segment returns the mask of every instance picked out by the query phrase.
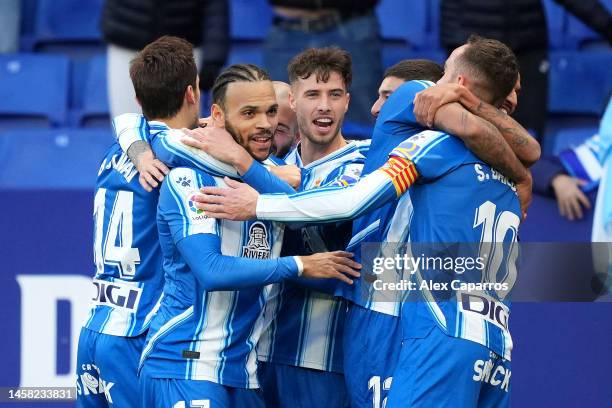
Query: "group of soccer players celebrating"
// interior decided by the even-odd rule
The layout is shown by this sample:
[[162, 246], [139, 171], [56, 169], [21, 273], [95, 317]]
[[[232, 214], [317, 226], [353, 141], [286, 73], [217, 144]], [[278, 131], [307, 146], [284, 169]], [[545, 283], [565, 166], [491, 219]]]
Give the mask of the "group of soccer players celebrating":
[[[191, 43], [167, 35], [146, 46], [131, 63], [130, 74], [143, 114], [123, 114], [112, 121], [117, 142], [111, 146], [99, 169], [94, 202], [95, 294], [91, 311], [80, 333], [77, 361], [77, 406], [156, 407], [508, 407], [512, 342], [508, 327], [509, 304], [506, 294], [494, 290], [475, 293], [423, 290], [380, 295], [371, 284], [374, 279], [362, 250], [363, 243], [443, 244], [442, 253], [453, 243], [475, 243], [481, 256], [487, 249], [486, 279], [512, 284], [517, 277], [512, 262], [519, 225], [531, 199], [531, 177], [527, 168], [540, 158], [540, 146], [510, 115], [515, 108], [520, 83], [516, 56], [501, 42], [474, 36], [450, 55], [444, 68], [427, 60], [404, 60], [386, 71], [371, 111], [377, 121], [370, 141], [348, 141], [340, 130], [350, 101], [351, 55], [336, 47], [304, 50], [289, 63], [289, 104], [301, 141], [283, 158], [271, 156], [273, 137], [279, 122], [275, 85], [264, 70], [252, 64], [235, 64], [222, 71], [213, 85], [210, 118], [201, 119], [198, 77]], [[392, 283], [408, 279], [443, 283], [449, 278], [438, 270], [409, 273], [397, 268], [385, 277]], [[506, 243], [500, 251], [490, 243]]]

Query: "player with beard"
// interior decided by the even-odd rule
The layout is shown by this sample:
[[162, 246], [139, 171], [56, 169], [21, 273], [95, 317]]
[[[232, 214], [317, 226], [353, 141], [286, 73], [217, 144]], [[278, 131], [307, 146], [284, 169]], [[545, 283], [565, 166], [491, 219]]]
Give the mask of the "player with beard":
[[278, 117], [278, 124], [273, 137], [273, 153], [276, 157], [281, 159], [285, 157], [295, 146], [299, 141], [299, 133], [297, 125], [296, 113], [291, 108], [289, 101], [290, 85], [281, 81], [273, 81], [273, 85], [275, 90], [277, 103], [279, 104], [277, 119]]
[[[263, 406], [256, 373], [257, 361], [255, 347], [267, 321], [263, 312], [268, 298], [276, 296], [277, 286], [268, 285], [288, 278], [299, 282], [303, 278], [336, 278], [348, 283], [359, 274], [354, 269], [360, 267], [349, 259], [350, 255], [341, 251], [304, 256], [278, 257], [282, 240], [282, 227], [268, 222], [229, 222], [212, 220], [193, 206], [192, 195], [204, 186], [225, 186], [224, 181], [209, 172], [187, 167], [177, 167], [170, 171], [160, 190], [157, 220], [165, 275], [164, 297], [152, 321], [140, 362], [141, 405], [149, 407], [201, 406], [228, 407], [246, 406], [253, 407]], [[272, 84], [265, 72], [253, 65], [235, 65], [226, 69], [213, 84], [212, 128], [225, 128], [250, 157], [250, 162], [263, 162], [269, 157], [277, 107]]]

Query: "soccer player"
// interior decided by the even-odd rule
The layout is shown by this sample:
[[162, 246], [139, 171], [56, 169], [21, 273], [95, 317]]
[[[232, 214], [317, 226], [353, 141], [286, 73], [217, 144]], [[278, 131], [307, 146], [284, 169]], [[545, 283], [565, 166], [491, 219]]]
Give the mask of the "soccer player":
[[[94, 202], [94, 256], [96, 272], [93, 282], [96, 291], [89, 316], [80, 333], [77, 357], [77, 407], [121, 406], [138, 406], [138, 394], [137, 366], [151, 318], [158, 306], [163, 283], [162, 262], [156, 227], [152, 221], [155, 217], [158, 191], [150, 193], [140, 186], [136, 167], [115, 143], [103, 160], [99, 170]], [[197, 81], [197, 75], [191, 44], [174, 37], [165, 37], [148, 46], [133, 60], [130, 72], [139, 102], [148, 118], [184, 127], [192, 126], [198, 117], [200, 96]], [[165, 65], [153, 66], [146, 61], [161, 56], [167, 57]], [[162, 175], [166, 168], [158, 162], [156, 170]]]
[[[400, 148], [389, 160], [386, 167], [363, 178], [354, 186], [342, 190], [328, 191], [315, 197], [307, 197], [308, 193], [289, 198], [281, 197], [260, 197], [259, 204], [246, 186], [239, 186], [245, 196], [217, 189], [209, 189], [209, 193], [222, 195], [219, 197], [206, 197], [208, 204], [201, 207], [210, 215], [225, 217], [253, 217], [256, 208], [259, 216], [295, 221], [306, 221], [314, 218], [327, 219], [349, 218], [369, 207], [380, 204], [405, 190], [414, 179], [419, 177], [417, 155], [426, 153], [431, 149], [438, 155], [433, 157], [446, 159], [433, 145], [451, 137], [439, 132], [427, 132], [412, 139]], [[441, 83], [452, 81], [467, 84], [481, 99], [500, 106], [516, 81], [516, 68], [512, 71], [512, 54], [504, 45], [484, 39], [475, 39], [461, 48], [447, 61], [447, 74]], [[391, 98], [395, 103], [383, 107], [373, 138], [373, 144], [378, 136], [393, 131], [397, 133], [412, 129], [413, 123], [403, 124], [411, 115], [412, 108], [406, 110], [406, 102], [410, 94], [410, 84], [405, 84]], [[509, 158], [510, 166], [502, 165], [511, 172], [518, 171], [516, 178], [524, 182], [523, 189], [530, 190], [530, 179], [528, 173], [509, 150], [508, 144], [488, 144], [489, 149], [497, 147], [497, 158]], [[469, 105], [471, 110], [487, 111], [490, 107], [480, 101], [475, 105]], [[449, 213], [444, 205], [449, 201], [438, 196], [435, 203], [428, 202], [430, 206], [438, 205]], [[441, 164], [440, 169], [450, 172], [455, 168], [470, 167], [458, 162], [450, 169]], [[441, 112], [449, 112], [450, 105], [444, 110], [438, 109], [433, 117], [437, 123]], [[524, 153], [522, 142], [515, 146], [518, 153]], [[403, 157], [394, 157], [403, 151], [413, 162]], [[476, 160], [473, 155], [467, 153], [460, 157]], [[468, 119], [471, 115], [464, 111], [459, 118]], [[540, 153], [528, 153], [527, 162]], [[485, 180], [496, 179], [490, 176], [483, 175]], [[487, 343], [487, 347], [495, 348], [494, 343]], [[380, 187], [384, 184], [389, 185], [389, 190]], [[431, 404], [433, 400], [426, 400], [425, 405]], [[499, 52], [506, 55], [506, 59], [501, 58]], [[333, 200], [333, 204], [327, 204], [327, 200]], [[523, 196], [527, 192], [518, 190]], [[465, 149], [464, 144], [458, 144], [461, 148]], [[416, 215], [411, 219], [413, 226]], [[431, 217], [427, 217], [428, 221], [433, 222]], [[419, 374], [423, 379], [428, 376]], [[419, 140], [423, 140], [424, 144], [419, 144]], [[468, 192], [465, 197], [472, 197]], [[473, 213], [470, 218], [473, 224]], [[426, 179], [427, 173], [421, 179]]]
[[[343, 407], [348, 405], [342, 363], [342, 337], [346, 307], [346, 303], [330, 294], [285, 281], [273, 309], [276, 317], [258, 346], [262, 384], [268, 406], [316, 406]], [[308, 49], [292, 58], [287, 68], [291, 85], [290, 104], [296, 114], [301, 141], [285, 159], [288, 164], [295, 164], [302, 169], [302, 182], [300, 192], [337, 185], [341, 186], [353, 184], [360, 176], [369, 142], [346, 141], [342, 134], [341, 127], [348, 109], [350, 96], [348, 92], [352, 78], [351, 58], [347, 51], [334, 47]], [[298, 229], [286, 229], [283, 245], [283, 255], [304, 255], [333, 250], [345, 249], [350, 238], [351, 224], [346, 222], [319, 226], [304, 226]], [[327, 290], [333, 292], [333, 287]]]
[[297, 123], [296, 114], [291, 108], [289, 101], [290, 85], [281, 81], [274, 81], [273, 84], [278, 105], [278, 124], [274, 132], [273, 141], [272, 154], [281, 159], [283, 159], [295, 146], [299, 141], [299, 133]]
[[388, 68], [384, 71], [383, 79], [378, 90], [378, 98], [371, 107], [371, 114], [376, 118], [380, 112], [380, 110], [391, 94], [401, 85], [408, 81], [415, 80], [425, 80], [433, 82], [437, 82], [442, 76], [444, 72], [441, 66], [432, 61], [421, 59], [410, 59], [403, 60]]
[[[162, 184], [158, 209], [158, 224], [166, 280], [163, 299], [159, 310], [152, 320], [150, 332], [141, 359], [141, 405], [149, 407], [199, 406], [206, 404], [217, 407], [263, 406], [256, 373], [257, 359], [255, 347], [267, 320], [263, 313], [268, 298], [276, 296], [277, 287], [268, 285], [285, 279], [310, 278], [336, 278], [350, 283], [348, 276], [359, 276], [354, 269], [358, 267], [345, 252], [321, 253], [308, 256], [278, 258], [283, 228], [270, 222], [257, 221], [243, 222], [215, 221], [194, 207], [191, 195], [203, 186], [224, 186], [224, 180], [199, 169], [180, 167], [172, 169]], [[212, 126], [224, 127], [256, 161], [263, 162], [270, 153], [273, 129], [276, 125], [277, 105], [272, 84], [265, 72], [253, 65], [234, 65], [221, 73], [213, 87]]]
[[[193, 56], [191, 44], [175, 37], [162, 37], [142, 50], [132, 62], [130, 72], [137, 97], [145, 115], [124, 115], [114, 121], [115, 128], [121, 133], [132, 162], [117, 143], [112, 146], [100, 166], [94, 202], [94, 253], [96, 269], [94, 280], [95, 293], [90, 314], [81, 331], [77, 356], [77, 406], [137, 406], [138, 380], [136, 370], [150, 321], [159, 304], [163, 285], [162, 261], [156, 226], [152, 222], [155, 216], [159, 191], [151, 189], [168, 171], [165, 165], [154, 157], [144, 138], [157, 147], [166, 145], [170, 164], [199, 166], [217, 174], [233, 176], [237, 175], [236, 169], [204, 155], [188, 155], [189, 151], [178, 141], [183, 133], [172, 134], [170, 127], [184, 128], [197, 126], [200, 104], [197, 70]], [[258, 179], [268, 189], [290, 187], [271, 176], [265, 169]], [[257, 175], [258, 164], [251, 159], [249, 163], [243, 163], [244, 171], [251, 170]], [[124, 129], [135, 129], [131, 134]], [[137, 164], [142, 171], [139, 176]]]

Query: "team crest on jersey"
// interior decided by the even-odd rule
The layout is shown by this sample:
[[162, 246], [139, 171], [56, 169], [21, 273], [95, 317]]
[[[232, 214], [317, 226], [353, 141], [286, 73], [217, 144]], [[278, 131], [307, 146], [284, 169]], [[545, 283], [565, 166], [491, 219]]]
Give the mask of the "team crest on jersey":
[[264, 224], [260, 222], [254, 222], [249, 229], [249, 240], [247, 245], [243, 246], [242, 256], [247, 258], [262, 259], [266, 259], [270, 258], [270, 247], [268, 243], [268, 233]]

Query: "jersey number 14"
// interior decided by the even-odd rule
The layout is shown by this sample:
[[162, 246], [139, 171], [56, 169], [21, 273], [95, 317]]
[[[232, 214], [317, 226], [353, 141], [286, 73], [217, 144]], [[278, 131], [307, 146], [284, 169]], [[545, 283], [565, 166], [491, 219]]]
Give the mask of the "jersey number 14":
[[116, 266], [119, 270], [121, 278], [132, 278], [136, 271], [136, 264], [140, 263], [140, 256], [138, 248], [132, 248], [133, 234], [133, 218], [132, 214], [133, 204], [133, 192], [125, 191], [118, 191], [112, 206], [110, 220], [104, 229], [106, 196], [107, 189], [101, 188], [96, 193], [94, 201], [94, 219], [95, 225], [94, 248], [94, 259], [98, 276], [104, 272], [104, 265]]

